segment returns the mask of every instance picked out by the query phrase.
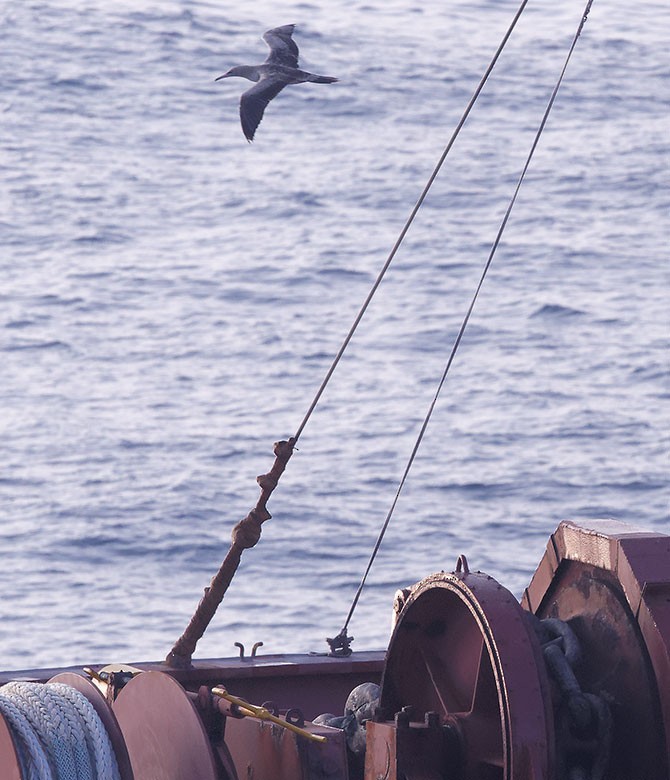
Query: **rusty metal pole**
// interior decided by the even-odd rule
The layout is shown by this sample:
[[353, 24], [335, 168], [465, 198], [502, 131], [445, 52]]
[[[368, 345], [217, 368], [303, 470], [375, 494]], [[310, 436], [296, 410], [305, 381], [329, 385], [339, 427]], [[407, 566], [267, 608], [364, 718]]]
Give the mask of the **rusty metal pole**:
[[257, 481], [261, 489], [261, 494], [256, 505], [242, 521], [235, 526], [232, 532], [232, 542], [228, 552], [217, 573], [205, 591], [185, 631], [177, 641], [166, 658], [166, 663], [173, 668], [187, 668], [191, 666], [191, 659], [197, 644], [210, 623], [230, 584], [240, 562], [243, 550], [255, 546], [261, 537], [261, 524], [272, 517], [266, 506], [267, 501], [275, 488], [293, 452], [296, 439], [294, 436], [287, 441], [275, 442], [273, 449], [275, 456], [274, 464], [268, 473], [257, 477]]

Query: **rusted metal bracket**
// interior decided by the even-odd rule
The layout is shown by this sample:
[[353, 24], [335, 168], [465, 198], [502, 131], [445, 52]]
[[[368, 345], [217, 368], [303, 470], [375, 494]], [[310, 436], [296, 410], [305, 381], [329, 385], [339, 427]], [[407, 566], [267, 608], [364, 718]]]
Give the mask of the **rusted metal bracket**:
[[239, 642], [235, 642], [234, 644], [239, 650], [239, 656], [240, 660], [246, 660], [250, 657], [252, 659], [256, 657], [257, 650], [265, 644], [261, 641], [255, 643], [252, 647], [251, 653], [249, 657], [245, 656], [245, 648], [244, 644]]
[[217, 573], [205, 591], [185, 631], [177, 641], [166, 658], [166, 663], [173, 668], [187, 668], [191, 666], [191, 659], [197, 644], [211, 621], [227, 590], [240, 562], [243, 551], [256, 545], [261, 537], [261, 524], [272, 517], [265, 504], [276, 486], [293, 452], [296, 439], [292, 437], [286, 441], [275, 442], [273, 449], [275, 456], [274, 464], [268, 473], [257, 477], [257, 482], [261, 489], [261, 494], [256, 505], [242, 521], [235, 526], [232, 532], [232, 542], [228, 552]]
[[330, 651], [329, 655], [339, 657], [347, 657], [352, 654], [351, 645], [355, 638], [348, 636], [346, 627], [345, 626], [336, 637], [325, 639], [330, 647]]

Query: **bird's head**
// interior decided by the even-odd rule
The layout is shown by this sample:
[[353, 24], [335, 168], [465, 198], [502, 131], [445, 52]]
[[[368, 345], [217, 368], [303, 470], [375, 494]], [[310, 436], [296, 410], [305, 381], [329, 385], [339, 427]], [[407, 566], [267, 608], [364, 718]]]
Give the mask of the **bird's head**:
[[241, 77], [254, 81], [258, 81], [260, 77], [257, 69], [253, 66], [240, 65], [238, 66], [234, 66], [225, 73], [215, 79], [215, 81], [234, 76]]

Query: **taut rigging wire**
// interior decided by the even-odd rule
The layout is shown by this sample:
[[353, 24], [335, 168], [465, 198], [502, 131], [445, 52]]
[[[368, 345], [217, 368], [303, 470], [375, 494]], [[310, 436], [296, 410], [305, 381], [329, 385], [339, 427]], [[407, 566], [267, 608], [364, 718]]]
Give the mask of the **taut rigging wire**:
[[342, 629], [336, 638], [328, 641], [333, 652], [350, 652], [349, 645], [353, 638], [347, 637], [347, 629], [354, 612], [379, 549], [425, 434], [426, 430], [469, 321], [481, 289], [499, 245], [522, 184], [543, 132], [575, 47], [589, 14], [593, 0], [588, 0], [579, 25], [573, 39], [558, 79], [553, 89], [515, 188], [501, 223], [478, 283], [451, 350], [444, 370], [414, 445], [390, 508], [387, 514]]
[[[271, 517], [266, 505], [280, 478], [292, 453], [296, 443], [313, 412], [331, 377], [425, 198], [445, 159], [497, 61], [528, 1], [522, 0], [520, 7], [479, 84], [390, 253], [383, 267], [315, 396], [295, 435], [287, 441], [276, 442], [274, 446], [275, 461], [270, 471], [256, 479], [262, 491], [257, 504], [233, 530], [231, 546], [217, 573], [205, 591], [188, 625], [167, 656], [165, 661], [171, 666], [185, 669], [189, 666], [198, 641], [202, 637], [224, 596], [239, 564], [243, 550], [255, 546], [260, 537], [262, 523]], [[509, 208], [476, 293], [454, 347], [436, 395], [420, 433], [391, 509], [388, 514], [342, 631], [334, 640], [328, 640], [333, 654], [347, 654], [351, 652], [349, 645], [352, 640], [346, 637], [346, 630], [385, 532], [417, 451], [450, 366], [501, 235], [517, 192]], [[525, 172], [548, 114], [548, 108], [525, 167]], [[592, 0], [590, 0], [570, 53], [586, 19]], [[560, 78], [552, 96], [552, 104], [560, 82]]]
[[368, 295], [360, 309], [353, 323], [323, 380], [314, 398], [291, 441], [294, 445], [297, 442], [312, 414], [374, 296], [425, 199], [443, 164], [489, 77], [510, 36], [527, 4], [528, 0], [523, 0], [470, 100], [418, 199], [404, 225]]

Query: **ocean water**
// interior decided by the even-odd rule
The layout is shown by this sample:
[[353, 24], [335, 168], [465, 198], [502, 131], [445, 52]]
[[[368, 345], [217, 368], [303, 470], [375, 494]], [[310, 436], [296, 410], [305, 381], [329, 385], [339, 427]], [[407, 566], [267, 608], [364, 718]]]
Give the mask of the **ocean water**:
[[[258, 500], [255, 477], [272, 466], [272, 443], [294, 433], [517, 7], [507, 0], [270, 2], [5, 0], [0, 9], [0, 447], [0, 668], [161, 659], [179, 636], [227, 548], [231, 529]], [[670, 397], [669, 70], [665, 3], [596, 0], [404, 492], [349, 629], [356, 650], [385, 647], [394, 591], [440, 569], [451, 570], [460, 553], [519, 595], [533, 573], [551, 533], [561, 520], [609, 517], [668, 533]], [[235, 655], [234, 643], [263, 641], [266, 652], [326, 650], [324, 638], [340, 631], [583, 10], [582, 2], [543, 3], [531, 2], [304, 433], [269, 506], [272, 516], [257, 547], [246, 552], [236, 578], [196, 656]], [[252, 145], [242, 137], [236, 103], [247, 82], [213, 79], [233, 65], [264, 59], [263, 30], [294, 22], [303, 67], [340, 78], [339, 84], [289, 87], [271, 103]]]

